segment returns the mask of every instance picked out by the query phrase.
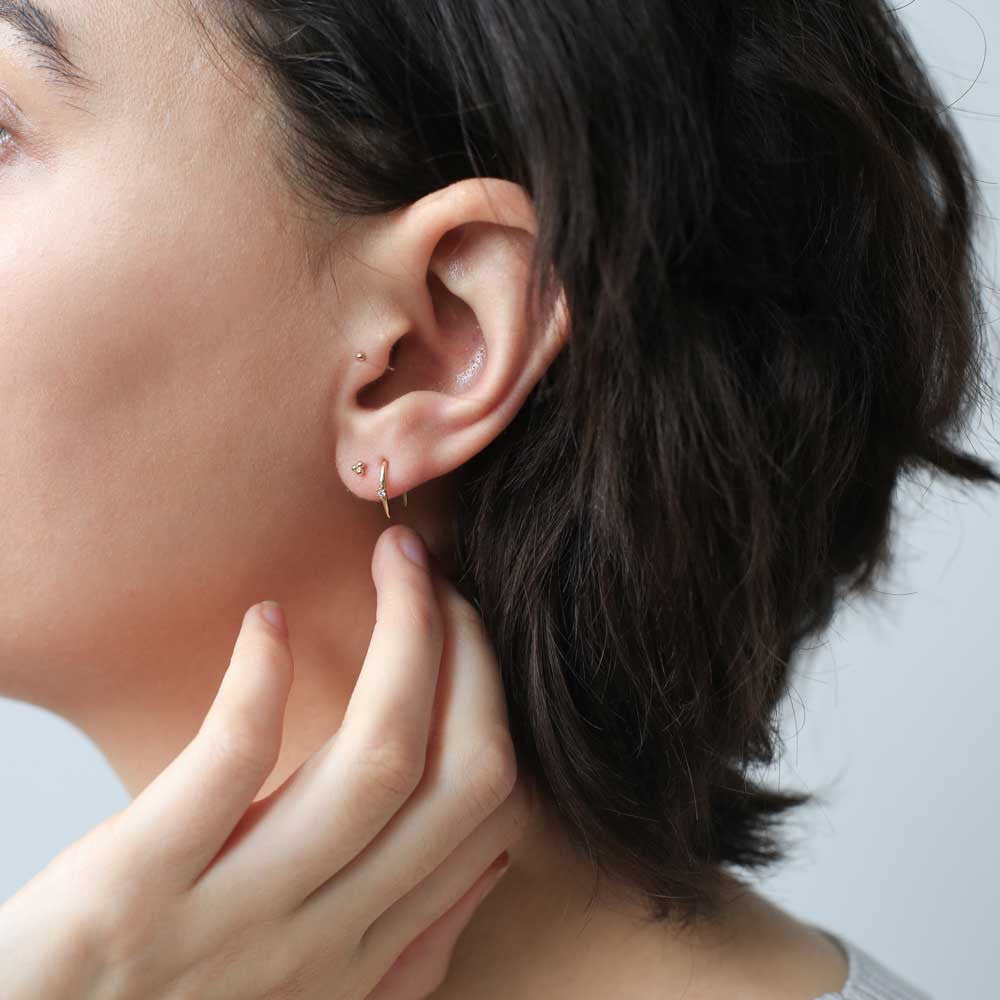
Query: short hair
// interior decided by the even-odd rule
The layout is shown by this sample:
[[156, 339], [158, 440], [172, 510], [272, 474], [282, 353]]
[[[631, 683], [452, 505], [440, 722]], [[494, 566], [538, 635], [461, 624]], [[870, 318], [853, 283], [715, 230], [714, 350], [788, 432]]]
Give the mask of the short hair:
[[781, 819], [810, 795], [770, 788], [753, 775], [780, 750], [776, 712], [803, 639], [829, 625], [839, 597], [868, 591], [889, 562], [894, 490], [903, 474], [921, 467], [968, 482], [1000, 483], [993, 466], [955, 446], [954, 438], [985, 394], [985, 318], [973, 241], [979, 197], [966, 147], [896, 15], [876, 0], [805, 4], [792, 0], [365, 0], [213, 0], [223, 25], [266, 77], [279, 116], [275, 155], [305, 203], [334, 217], [384, 214], [465, 177], [494, 176], [524, 185], [539, 220], [531, 280], [545, 302], [561, 286], [571, 320], [568, 342], [508, 427], [460, 470], [456, 531], [462, 587], [480, 610], [500, 661], [519, 767], [555, 807], [573, 843], [600, 871], [638, 891], [654, 919], [690, 918], [715, 901], [713, 878], [726, 867], [758, 869], [782, 857]]

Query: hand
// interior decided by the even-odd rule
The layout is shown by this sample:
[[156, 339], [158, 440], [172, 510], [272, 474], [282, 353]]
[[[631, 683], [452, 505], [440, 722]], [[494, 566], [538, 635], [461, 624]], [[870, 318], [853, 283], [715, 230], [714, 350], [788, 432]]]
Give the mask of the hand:
[[257, 604], [246, 612], [227, 672], [195, 738], [130, 804], [72, 844], [0, 908], [0, 994], [7, 1000], [321, 1000], [416, 1000], [441, 985], [457, 938], [492, 883], [483, 870], [520, 836], [531, 815], [531, 789], [517, 774], [500, 674], [477, 613], [450, 583], [404, 557], [397, 543], [418, 538], [407, 528], [393, 525], [378, 538], [371, 565], [377, 590], [377, 623], [341, 727], [271, 795], [252, 801], [276, 763], [293, 668], [285, 633], [264, 621]]

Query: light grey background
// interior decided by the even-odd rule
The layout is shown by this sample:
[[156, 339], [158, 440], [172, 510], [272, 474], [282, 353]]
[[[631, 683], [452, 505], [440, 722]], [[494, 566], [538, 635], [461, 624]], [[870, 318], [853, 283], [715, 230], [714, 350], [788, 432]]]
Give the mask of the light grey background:
[[[810, 658], [801, 660], [783, 718], [787, 750], [775, 775], [781, 782], [824, 792], [826, 804], [803, 813], [792, 826], [799, 844], [792, 859], [762, 883], [764, 892], [799, 915], [848, 936], [942, 1000], [997, 996], [993, 954], [1000, 939], [1000, 868], [997, 856], [1000, 803], [996, 721], [1000, 695], [1000, 491], [974, 490], [964, 493], [926, 480], [901, 492], [897, 534], [898, 561], [881, 606], [869, 603], [844, 606]], [[7, 898], [63, 848], [129, 801], [120, 782], [88, 739], [63, 720], [44, 710], [0, 699], [0, 786], [4, 805], [0, 900]], [[992, 217], [1000, 211], [1000, 7], [995, 0], [917, 0], [900, 11], [948, 101], [956, 101], [957, 120], [970, 141]], [[988, 415], [969, 446], [1000, 461], [995, 415]], [[996, 245], [991, 221], [982, 252], [990, 281], [996, 284]], [[1000, 296], [991, 298], [991, 316], [1000, 316]]]

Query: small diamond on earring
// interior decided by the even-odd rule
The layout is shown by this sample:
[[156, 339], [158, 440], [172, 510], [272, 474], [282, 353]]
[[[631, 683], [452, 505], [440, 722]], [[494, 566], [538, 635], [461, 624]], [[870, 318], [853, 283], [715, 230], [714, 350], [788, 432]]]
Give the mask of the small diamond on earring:
[[366, 464], [362, 461], [358, 461], [351, 467], [354, 472], [359, 475], [364, 475], [367, 468]]
[[355, 358], [360, 361], [363, 361], [367, 359], [367, 355], [363, 352], [358, 352], [355, 354]]

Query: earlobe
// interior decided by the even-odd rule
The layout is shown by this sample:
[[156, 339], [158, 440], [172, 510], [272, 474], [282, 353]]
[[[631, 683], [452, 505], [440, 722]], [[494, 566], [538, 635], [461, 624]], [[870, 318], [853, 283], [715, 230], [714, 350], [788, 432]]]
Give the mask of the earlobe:
[[451, 185], [383, 219], [361, 251], [362, 261], [352, 285], [365, 302], [366, 328], [351, 330], [351, 343], [363, 345], [345, 376], [337, 417], [337, 462], [346, 486], [362, 498], [380, 500], [371, 478], [356, 468], [378, 470], [383, 457], [389, 461], [386, 500], [454, 470], [488, 445], [507, 426], [562, 346], [566, 333], [532, 316], [528, 301], [531, 260], [536, 230], [533, 207], [523, 188], [501, 179], [477, 178]]

